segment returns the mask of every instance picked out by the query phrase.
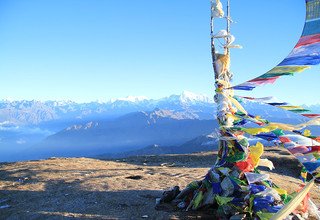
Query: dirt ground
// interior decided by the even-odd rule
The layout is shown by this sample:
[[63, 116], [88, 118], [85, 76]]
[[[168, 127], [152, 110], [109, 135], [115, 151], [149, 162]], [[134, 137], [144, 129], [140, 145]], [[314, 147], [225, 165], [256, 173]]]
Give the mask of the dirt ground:
[[[7, 205], [10, 207], [0, 209], [0, 219], [102, 219], [207, 219], [211, 216], [206, 214], [175, 211], [170, 209], [160, 210], [155, 210], [155, 199], [161, 196], [163, 190], [178, 185], [183, 188], [191, 181], [202, 178], [215, 160], [215, 153], [196, 153], [198, 154], [182, 155], [140, 156], [117, 160], [101, 160], [86, 158], [53, 158], [46, 160], [11, 163], [0, 163], [0, 207]], [[278, 185], [291, 192], [297, 189], [301, 182], [298, 178], [300, 171], [299, 165], [296, 159], [285, 151], [273, 148], [264, 153], [264, 157], [271, 159], [274, 163], [276, 170], [269, 172], [272, 180]], [[311, 193], [314, 202], [319, 206], [320, 202], [320, 191], [319, 186], [315, 186]]]

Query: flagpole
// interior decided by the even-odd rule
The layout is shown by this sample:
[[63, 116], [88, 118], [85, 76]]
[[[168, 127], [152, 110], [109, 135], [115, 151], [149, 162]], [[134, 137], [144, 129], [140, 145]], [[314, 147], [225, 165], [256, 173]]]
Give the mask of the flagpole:
[[[222, 159], [227, 153], [228, 149], [227, 142], [222, 138], [225, 136], [225, 132], [223, 128], [228, 124], [226, 116], [229, 111], [228, 106], [227, 108], [223, 107], [224, 103], [228, 103], [226, 96], [229, 92], [224, 90], [223, 86], [227, 86], [230, 84], [231, 76], [229, 69], [225, 69], [221, 70], [221, 68], [217, 67], [217, 63], [219, 63], [219, 57], [223, 56], [229, 56], [229, 47], [224, 48], [223, 54], [218, 54], [215, 48], [214, 35], [214, 13], [211, 9], [211, 23], [210, 21], [211, 29], [211, 45], [212, 61], [215, 78], [215, 86], [216, 88], [215, 101], [217, 105], [217, 120], [220, 126], [219, 133], [219, 146], [218, 157], [215, 164], [221, 166], [223, 162]], [[228, 34], [230, 34], [231, 19], [230, 18], [230, 0], [227, 0], [227, 14], [225, 18], [227, 22], [227, 26], [226, 29]], [[230, 41], [229, 37], [225, 37], [226, 45], [229, 45]], [[212, 6], [215, 0], [211, 0]], [[223, 82], [224, 85], [220, 84]]]
[[[230, 35], [231, 24], [230, 9], [230, 0], [228, 0], [227, 3], [227, 31]], [[229, 53], [229, 48], [227, 48], [227, 53]], [[229, 38], [227, 43], [231, 43], [229, 41]]]
[[[212, 60], [212, 64], [215, 75], [215, 79], [219, 78], [218, 77], [217, 72], [215, 68], [215, 63], [216, 57], [215, 53], [216, 53], [215, 49], [214, 36], [214, 19], [213, 14], [211, 9], [211, 16], [210, 25], [211, 29], [210, 27], [211, 44], [211, 50]], [[212, 0], [211, 0], [211, 4], [212, 4]]]

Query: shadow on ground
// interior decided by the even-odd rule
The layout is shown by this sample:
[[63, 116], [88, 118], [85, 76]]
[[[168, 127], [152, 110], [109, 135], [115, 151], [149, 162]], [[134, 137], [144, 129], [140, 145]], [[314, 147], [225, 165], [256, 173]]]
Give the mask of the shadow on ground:
[[78, 182], [51, 181], [46, 184], [43, 191], [4, 190], [0, 190], [0, 198], [5, 198], [9, 200], [6, 204], [12, 207], [5, 209], [0, 209], [0, 219], [72, 219], [76, 218], [81, 219], [137, 219], [148, 216], [149, 219], [181, 219], [192, 218], [192, 213], [177, 212], [167, 209], [160, 211], [155, 210], [155, 199], [161, 195], [161, 191], [139, 190], [126, 190], [114, 192], [104, 191], [86, 191], [82, 189]]

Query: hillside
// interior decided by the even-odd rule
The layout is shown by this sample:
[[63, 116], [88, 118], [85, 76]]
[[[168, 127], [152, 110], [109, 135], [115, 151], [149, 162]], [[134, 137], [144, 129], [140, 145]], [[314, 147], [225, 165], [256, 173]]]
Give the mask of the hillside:
[[216, 121], [210, 120], [206, 120], [190, 119], [183, 115], [166, 110], [156, 110], [151, 112], [137, 112], [128, 114], [111, 121], [105, 121], [91, 122], [84, 125], [76, 125], [69, 127], [54, 135], [50, 136], [29, 150], [36, 154], [33, 158], [42, 158], [56, 156], [76, 157], [83, 156], [93, 156], [105, 153], [117, 153], [132, 150], [136, 150], [144, 146], [155, 144], [167, 146], [176, 146], [184, 143], [201, 135], [211, 133], [217, 126]]
[[[197, 153], [193, 154], [130, 157], [120, 160], [102, 160], [83, 158], [52, 158], [47, 160], [11, 163], [1, 163], [0, 168], [0, 206], [7, 205], [11, 207], [0, 209], [0, 217], [6, 219], [67, 219], [71, 218], [84, 219], [139, 219], [143, 217], [150, 219], [194, 219], [198, 217], [208, 217], [208, 214], [200, 213], [182, 212], [164, 207], [159, 210], [155, 210], [155, 199], [161, 196], [162, 190], [177, 185], [184, 188], [191, 180], [201, 179], [215, 159], [216, 153]], [[271, 174], [271, 178], [275, 183], [291, 192], [297, 189], [300, 182], [297, 178], [299, 174], [299, 165], [296, 159], [283, 150], [270, 147], [264, 156], [273, 161], [276, 168], [274, 171], [263, 171]], [[315, 187], [311, 193], [315, 202], [320, 206], [320, 189]]]
[[150, 155], [176, 154], [187, 154], [199, 152], [203, 152], [217, 150], [218, 145], [216, 136], [214, 134], [211, 134], [207, 135], [202, 135], [197, 137], [178, 146], [163, 146], [157, 145], [155, 144], [141, 149], [130, 151], [113, 154], [104, 154], [93, 157], [95, 158], [101, 159], [116, 158], [121, 158], [133, 156]]

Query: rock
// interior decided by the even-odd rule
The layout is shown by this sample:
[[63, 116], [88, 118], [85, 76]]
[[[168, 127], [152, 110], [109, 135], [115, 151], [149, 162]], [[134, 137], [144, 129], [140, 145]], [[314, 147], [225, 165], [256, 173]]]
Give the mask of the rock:
[[175, 165], [175, 163], [169, 163], [171, 164], [167, 163], [164, 163], [160, 164], [160, 166], [165, 167], [174, 167]]
[[160, 204], [161, 202], [161, 198], [156, 198], [156, 206]]
[[142, 176], [138, 175], [134, 175], [126, 177], [126, 179], [129, 179], [138, 180], [142, 179]]
[[28, 180], [30, 180], [30, 178], [28, 177], [22, 177], [18, 179], [17, 182], [22, 183], [23, 183]]
[[176, 186], [171, 189], [163, 192], [163, 196], [161, 198], [161, 202], [167, 203], [170, 202], [175, 199], [180, 192], [180, 190], [179, 186]]

